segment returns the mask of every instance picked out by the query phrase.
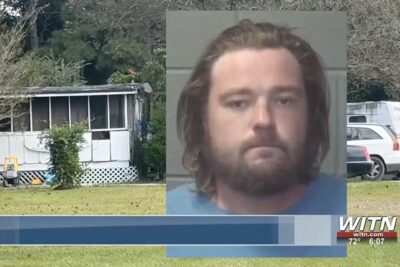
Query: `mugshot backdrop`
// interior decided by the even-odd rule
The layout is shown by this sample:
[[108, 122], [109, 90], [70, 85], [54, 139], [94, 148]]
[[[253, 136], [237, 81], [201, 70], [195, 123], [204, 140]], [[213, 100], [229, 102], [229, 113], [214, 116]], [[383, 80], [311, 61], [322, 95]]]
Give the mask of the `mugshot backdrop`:
[[166, 172], [168, 190], [173, 188], [182, 183], [191, 181], [189, 174], [181, 165], [182, 147], [177, 137], [176, 128], [176, 117], [177, 101], [181, 91], [199, 58], [208, 44], [220, 33], [226, 28], [237, 24], [240, 20], [248, 18], [255, 22], [269, 22], [296, 28], [295, 33], [310, 43], [311, 45], [321, 57], [325, 68], [330, 90], [330, 133], [331, 147], [322, 166], [321, 172], [342, 177], [346, 177], [346, 142], [345, 138], [346, 122], [346, 87], [347, 83], [346, 16], [345, 12], [315, 12], [283, 11], [257, 12], [235, 11], [215, 11], [195, 12], [167, 11], [167, 58], [166, 62], [167, 72], [167, 146], [166, 153], [167, 167]]

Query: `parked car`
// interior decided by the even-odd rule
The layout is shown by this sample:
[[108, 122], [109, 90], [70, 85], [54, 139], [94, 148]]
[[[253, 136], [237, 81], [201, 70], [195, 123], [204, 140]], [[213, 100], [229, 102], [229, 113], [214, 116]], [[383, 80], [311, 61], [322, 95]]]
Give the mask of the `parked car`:
[[391, 129], [383, 125], [364, 123], [347, 123], [347, 145], [357, 145], [366, 147], [374, 164], [371, 173], [361, 176], [364, 178], [370, 180], [380, 180], [386, 173], [397, 173], [400, 169], [400, 147], [397, 139]]
[[368, 174], [372, 171], [373, 167], [373, 162], [371, 159], [366, 147], [364, 146], [347, 145], [347, 176], [348, 178], [357, 176], [366, 175]]

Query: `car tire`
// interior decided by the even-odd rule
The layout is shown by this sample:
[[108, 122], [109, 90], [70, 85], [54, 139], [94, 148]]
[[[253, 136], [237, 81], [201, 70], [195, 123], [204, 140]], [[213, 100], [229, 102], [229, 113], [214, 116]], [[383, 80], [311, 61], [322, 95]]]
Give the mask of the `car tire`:
[[385, 165], [382, 159], [376, 156], [371, 156], [371, 160], [373, 161], [373, 168], [371, 173], [364, 175], [363, 174], [363, 179], [371, 181], [374, 181], [381, 180], [386, 172]]

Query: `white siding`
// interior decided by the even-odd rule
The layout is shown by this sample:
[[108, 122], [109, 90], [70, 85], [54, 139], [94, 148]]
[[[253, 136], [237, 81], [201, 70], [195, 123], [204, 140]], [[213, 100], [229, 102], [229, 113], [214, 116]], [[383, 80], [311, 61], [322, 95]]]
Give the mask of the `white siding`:
[[6, 136], [0, 136], [0, 164], [3, 164], [3, 159], [4, 161], [5, 156], [9, 154], [9, 138], [6, 134]]
[[[24, 136], [22, 135], [12, 135], [9, 137], [10, 147], [10, 154], [14, 155], [18, 157], [18, 161], [22, 163], [24, 162]], [[3, 161], [4, 159], [0, 160]]]
[[36, 163], [41, 162], [39, 154], [45, 154], [46, 152], [44, 145], [41, 145], [38, 136], [40, 134], [34, 133], [25, 134], [25, 142], [24, 144], [25, 148], [24, 163]]
[[129, 136], [129, 132], [127, 131], [116, 131], [110, 133], [111, 147], [111, 160], [128, 160], [129, 162], [130, 153]]
[[85, 143], [82, 148], [82, 149], [79, 154], [80, 160], [85, 162], [93, 160], [92, 159], [92, 146], [91, 133], [85, 133], [84, 136], [86, 142]]
[[92, 140], [93, 154], [93, 161], [109, 161], [110, 159], [110, 140]]

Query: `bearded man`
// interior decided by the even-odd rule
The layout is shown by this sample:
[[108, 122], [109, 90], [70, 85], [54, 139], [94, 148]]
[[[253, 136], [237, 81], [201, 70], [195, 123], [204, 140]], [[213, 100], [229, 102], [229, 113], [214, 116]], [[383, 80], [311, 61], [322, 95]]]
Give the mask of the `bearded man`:
[[210, 44], [199, 61], [182, 92], [178, 103], [177, 122], [178, 135], [184, 144], [183, 165], [195, 176], [195, 185], [182, 186], [169, 192], [167, 196], [167, 214], [346, 214], [346, 199], [334, 197], [346, 195], [346, 184], [344, 179], [333, 177], [319, 173], [321, 163], [329, 148], [327, 83], [321, 63], [317, 54], [307, 42], [292, 33], [289, 28], [267, 23], [259, 23], [255, 24], [248, 20], [243, 20], [239, 24], [225, 30]]

